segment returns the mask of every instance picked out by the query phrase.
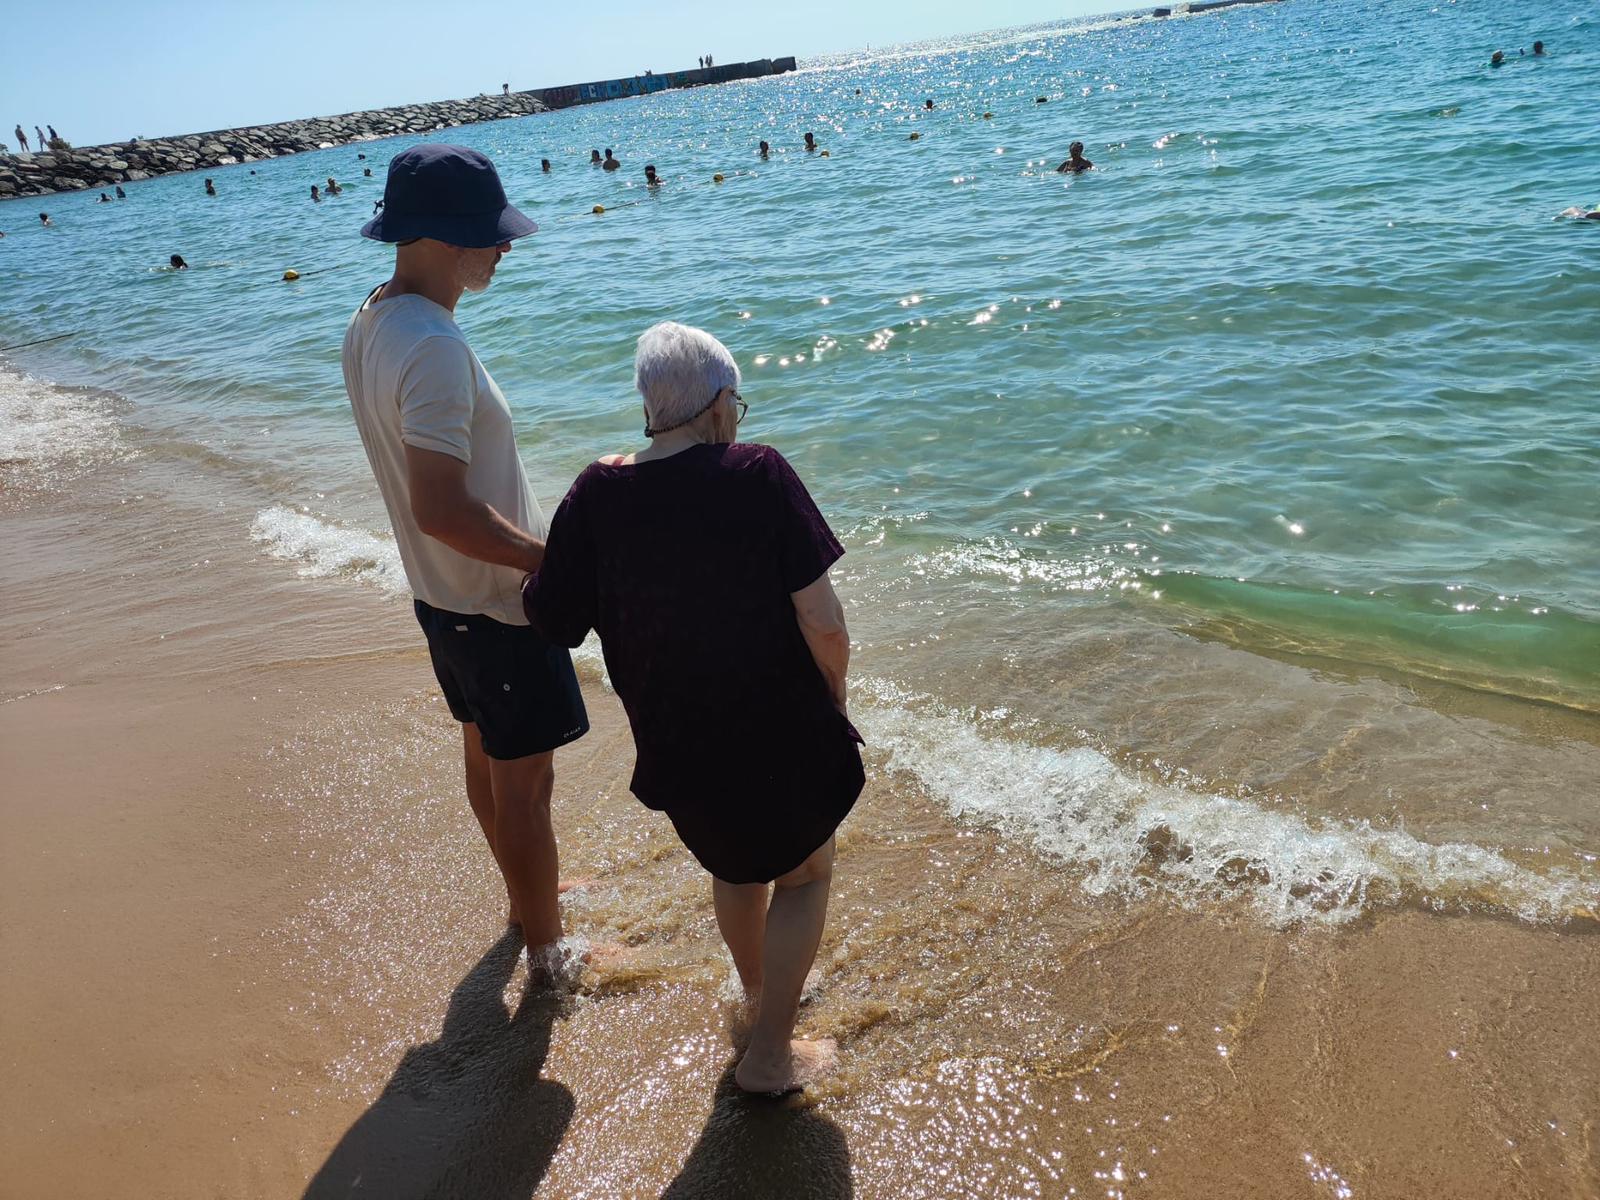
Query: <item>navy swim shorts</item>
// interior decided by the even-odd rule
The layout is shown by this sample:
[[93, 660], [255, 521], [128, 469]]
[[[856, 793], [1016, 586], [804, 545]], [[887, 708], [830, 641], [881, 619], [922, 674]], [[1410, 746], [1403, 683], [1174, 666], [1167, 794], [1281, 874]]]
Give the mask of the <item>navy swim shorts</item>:
[[568, 649], [546, 642], [532, 627], [508, 625], [481, 614], [460, 614], [438, 609], [416, 599], [415, 612], [427, 639], [434, 672], [454, 718], [476, 724], [487, 756], [506, 761], [551, 751], [584, 735], [590, 726]]

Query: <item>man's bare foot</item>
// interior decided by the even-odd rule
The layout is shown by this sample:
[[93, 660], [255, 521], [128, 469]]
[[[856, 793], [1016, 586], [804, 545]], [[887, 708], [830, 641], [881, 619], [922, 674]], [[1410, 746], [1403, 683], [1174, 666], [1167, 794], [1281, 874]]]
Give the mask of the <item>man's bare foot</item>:
[[755, 1094], [778, 1095], [798, 1090], [830, 1074], [837, 1062], [837, 1045], [833, 1039], [797, 1040], [788, 1043], [787, 1051], [769, 1056], [747, 1052], [736, 1069], [735, 1080], [741, 1090]]

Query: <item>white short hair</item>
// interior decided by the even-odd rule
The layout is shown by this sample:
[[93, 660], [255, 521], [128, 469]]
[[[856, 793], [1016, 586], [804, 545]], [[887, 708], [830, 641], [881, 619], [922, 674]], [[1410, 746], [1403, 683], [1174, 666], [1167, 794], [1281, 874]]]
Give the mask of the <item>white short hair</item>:
[[740, 370], [730, 351], [716, 338], [703, 330], [672, 322], [661, 322], [648, 329], [638, 340], [635, 363], [635, 384], [643, 399], [649, 428], [663, 430], [685, 423], [706, 408], [723, 389], [740, 387]]

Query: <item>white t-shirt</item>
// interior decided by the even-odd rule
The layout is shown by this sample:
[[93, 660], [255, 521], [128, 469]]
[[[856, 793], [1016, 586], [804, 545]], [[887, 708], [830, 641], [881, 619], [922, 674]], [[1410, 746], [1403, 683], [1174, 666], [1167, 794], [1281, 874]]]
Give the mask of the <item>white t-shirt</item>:
[[343, 344], [343, 373], [356, 424], [388, 511], [408, 580], [415, 595], [429, 605], [451, 612], [485, 615], [507, 624], [527, 625], [519, 594], [523, 571], [471, 559], [418, 529], [411, 509], [405, 445], [448, 454], [468, 464], [467, 488], [514, 525], [543, 540], [547, 524], [529, 485], [517, 448], [511, 414], [504, 396], [471, 350], [449, 311], [420, 295], [406, 294], [381, 300], [368, 299], [350, 320]]

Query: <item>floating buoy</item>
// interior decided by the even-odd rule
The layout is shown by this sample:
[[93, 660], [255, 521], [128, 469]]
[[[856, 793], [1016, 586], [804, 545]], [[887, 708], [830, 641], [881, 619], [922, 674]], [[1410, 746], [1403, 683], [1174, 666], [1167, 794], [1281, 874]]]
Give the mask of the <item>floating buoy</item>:
[[282, 277], [282, 281], [294, 281], [300, 279], [300, 273], [292, 268], [286, 270]]
[[914, 132], [909, 135], [909, 140], [914, 141], [920, 139], [921, 134], [917, 132]]
[[830, 156], [830, 152], [825, 149], [820, 152], [820, 156], [825, 158]]
[[724, 175], [721, 173], [715, 173], [713, 176], [713, 182], [721, 184], [720, 183], [724, 182]]
[[593, 206], [592, 213], [596, 215], [602, 214], [606, 211], [603, 205], [597, 204]]

